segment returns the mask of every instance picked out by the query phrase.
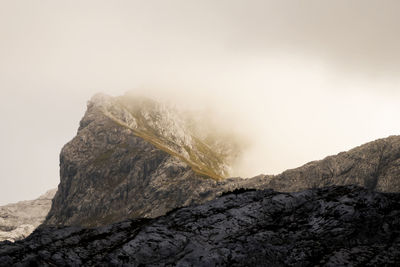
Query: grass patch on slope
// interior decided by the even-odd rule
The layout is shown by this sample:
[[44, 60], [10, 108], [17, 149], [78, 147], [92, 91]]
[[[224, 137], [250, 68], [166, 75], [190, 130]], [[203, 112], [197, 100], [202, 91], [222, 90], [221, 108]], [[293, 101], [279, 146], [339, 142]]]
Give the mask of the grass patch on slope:
[[[193, 152], [191, 159], [188, 159], [164, 145], [165, 141], [161, 140], [163, 139], [155, 135], [154, 131], [143, 131], [131, 128], [126, 124], [120, 120], [114, 117], [107, 114], [103, 114], [119, 125], [130, 129], [137, 136], [152, 144], [159, 149], [173, 156], [178, 158], [190, 166], [194, 172], [202, 176], [208, 177], [218, 181], [222, 180], [226, 178], [218, 174], [211, 168], [205, 164], [198, 161], [197, 157], [193, 156]], [[138, 124], [144, 124], [145, 128], [151, 128], [145, 125], [147, 124], [143, 118], [138, 118]], [[189, 155], [191, 154], [189, 151]]]

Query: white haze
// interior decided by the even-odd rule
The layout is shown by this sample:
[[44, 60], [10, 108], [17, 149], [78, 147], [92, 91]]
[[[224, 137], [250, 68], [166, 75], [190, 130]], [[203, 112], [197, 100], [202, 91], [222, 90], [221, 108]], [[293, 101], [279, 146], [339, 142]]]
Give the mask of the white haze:
[[96, 91], [118, 96], [130, 90], [167, 100], [192, 109], [208, 109], [222, 126], [246, 137], [248, 145], [241, 162], [235, 168], [235, 175], [249, 177], [262, 173], [273, 174], [353, 147], [375, 139], [399, 133], [400, 100], [398, 72], [400, 66], [398, 24], [399, 5], [397, 1], [312, 1], [221, 1], [217, 0], [209, 1], [25, 1], [3, 0], [0, 4], [0, 84], [2, 100], [0, 111], [2, 125], [0, 137], [0, 204], [34, 198], [59, 183], [58, 158], [61, 147], [74, 136], [86, 106], [86, 102]]

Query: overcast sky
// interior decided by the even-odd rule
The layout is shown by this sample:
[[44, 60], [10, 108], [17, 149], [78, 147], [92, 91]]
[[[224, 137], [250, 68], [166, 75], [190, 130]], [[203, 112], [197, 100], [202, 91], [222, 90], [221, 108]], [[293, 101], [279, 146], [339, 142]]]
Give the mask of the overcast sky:
[[338, 0], [266, 1], [248, 0], [116, 1], [60, 1], [0, 0], [0, 80], [1, 96], [0, 115], [1, 121], [0, 144], [0, 204], [35, 198], [48, 189], [56, 187], [59, 181], [58, 164], [60, 148], [74, 136], [86, 108], [86, 102], [96, 91], [118, 96], [128, 90], [133, 90], [210, 109], [231, 129], [247, 136], [250, 141], [243, 162], [236, 167], [237, 174], [248, 177], [262, 173], [272, 174], [342, 151], [375, 139], [400, 133], [399, 115], [400, 111], [400, 33], [400, 0]]

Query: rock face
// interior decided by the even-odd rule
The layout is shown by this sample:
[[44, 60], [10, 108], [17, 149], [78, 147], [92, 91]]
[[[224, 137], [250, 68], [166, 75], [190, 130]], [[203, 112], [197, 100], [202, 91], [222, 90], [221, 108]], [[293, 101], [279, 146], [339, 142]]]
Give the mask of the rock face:
[[395, 136], [375, 141], [346, 152], [322, 160], [309, 163], [299, 168], [286, 171], [279, 175], [261, 175], [250, 179], [228, 178], [230, 168], [239, 150], [233, 139], [225, 136], [214, 136], [173, 108], [144, 98], [131, 96], [115, 97], [96, 95], [89, 101], [87, 111], [81, 121], [77, 136], [62, 148], [60, 159], [60, 183], [45, 225], [73, 225], [90, 227], [103, 225], [129, 218], [152, 218], [162, 215], [175, 208], [208, 201], [224, 192], [238, 188], [273, 189], [279, 191], [292, 192], [314, 187], [355, 184], [374, 190], [385, 192], [400, 192], [400, 151], [400, 136]]
[[229, 172], [229, 164], [235, 149], [228, 144], [220, 145], [216, 149], [211, 149], [211, 143], [225, 143], [217, 138], [208, 136], [198, 137], [192, 133], [193, 126], [182, 118], [173, 110], [151, 100], [126, 96], [115, 98], [104, 95], [95, 95], [88, 104], [87, 112], [81, 121], [77, 136], [62, 149], [60, 157], [60, 183], [50, 212], [44, 224], [51, 225], [70, 225], [93, 226], [103, 225], [127, 218], [148, 217], [157, 217], [174, 208], [188, 205], [192, 203], [200, 203], [213, 198], [225, 189], [222, 179]]
[[383, 192], [400, 192], [400, 136], [392, 136], [387, 138], [377, 140], [355, 148], [347, 152], [343, 152], [337, 155], [328, 157], [322, 160], [311, 162], [301, 167], [286, 171], [281, 174], [269, 179], [268, 183], [264, 184], [261, 188], [270, 188], [281, 191], [292, 192], [314, 187], [320, 187], [332, 185], [341, 185], [356, 184], [367, 188], [371, 190], [375, 190]]
[[226, 194], [203, 205], [181, 208], [156, 219], [145, 219], [129, 220], [96, 229], [85, 229], [77, 227], [58, 228], [52, 227], [41, 227], [25, 240], [14, 243], [3, 242], [0, 246], [0, 266], [10, 266], [16, 264], [20, 266], [123, 266], [163, 266], [167, 265], [188, 266], [365, 266], [396, 266], [400, 261], [400, 194], [375, 193], [361, 187], [351, 186], [336, 186], [320, 189], [311, 189], [297, 193], [278, 193], [271, 190], [257, 191], [239, 190]]
[[56, 188], [48, 191], [37, 199], [28, 201], [21, 201], [17, 203], [5, 205], [0, 207], [0, 241], [8, 240], [13, 241], [25, 238], [32, 233], [34, 229], [42, 223], [50, 209], [52, 199], [56, 192]]

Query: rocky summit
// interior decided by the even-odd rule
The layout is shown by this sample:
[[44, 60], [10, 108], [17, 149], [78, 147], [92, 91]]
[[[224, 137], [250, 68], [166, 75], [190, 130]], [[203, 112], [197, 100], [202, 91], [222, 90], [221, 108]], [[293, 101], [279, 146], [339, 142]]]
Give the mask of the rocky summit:
[[199, 128], [194, 121], [189, 120], [170, 107], [146, 98], [129, 96], [115, 97], [100, 94], [94, 96], [90, 101], [75, 138], [63, 147], [60, 156], [60, 183], [49, 214], [45, 222], [48, 225], [65, 225], [98, 226], [128, 218], [147, 217], [157, 217], [175, 208], [212, 199], [226, 189], [222, 184], [225, 177], [229, 175], [229, 169], [237, 148], [221, 138], [208, 134], [204, 130], [202, 136], [193, 132]]
[[154, 218], [162, 215], [175, 208], [202, 203], [211, 200], [225, 192], [238, 188], [271, 189], [284, 192], [291, 192], [333, 185], [360, 185], [372, 190], [384, 192], [400, 192], [400, 136], [394, 136], [369, 143], [346, 152], [317, 161], [311, 162], [299, 168], [286, 171], [278, 175], [260, 175], [249, 179], [229, 178], [231, 167], [240, 152], [240, 147], [232, 136], [213, 133], [193, 118], [170, 106], [146, 98], [129, 95], [113, 97], [98, 93], [89, 101], [86, 113], [82, 119], [76, 136], [63, 147], [60, 156], [60, 183], [50, 211], [45, 221], [45, 225], [94, 227], [133, 218]]
[[23, 241], [0, 243], [0, 266], [138, 266], [311, 266], [397, 266], [400, 261], [400, 194], [373, 192], [364, 188], [353, 186], [334, 186], [320, 189], [311, 189], [296, 193], [280, 193], [270, 190], [238, 190], [224, 195], [202, 205], [181, 208], [155, 219], [141, 219], [129, 220], [93, 229], [74, 227], [59, 228], [42, 226]]

